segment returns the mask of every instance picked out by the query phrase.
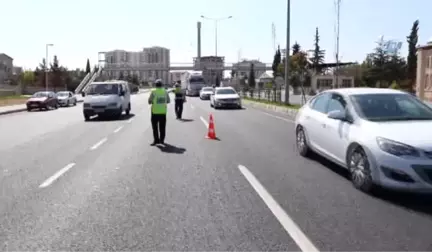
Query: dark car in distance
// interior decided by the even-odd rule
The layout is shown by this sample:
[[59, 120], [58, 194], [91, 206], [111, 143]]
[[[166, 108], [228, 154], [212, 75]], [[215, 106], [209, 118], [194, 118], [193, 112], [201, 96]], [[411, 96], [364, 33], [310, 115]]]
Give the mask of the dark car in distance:
[[30, 111], [34, 109], [40, 109], [38, 110], [47, 109], [45, 110], [52, 109], [57, 109], [58, 107], [58, 102], [57, 97], [55, 93], [50, 91], [40, 91], [42, 92], [37, 92], [30, 97], [27, 101], [26, 103], [27, 109], [27, 111]]

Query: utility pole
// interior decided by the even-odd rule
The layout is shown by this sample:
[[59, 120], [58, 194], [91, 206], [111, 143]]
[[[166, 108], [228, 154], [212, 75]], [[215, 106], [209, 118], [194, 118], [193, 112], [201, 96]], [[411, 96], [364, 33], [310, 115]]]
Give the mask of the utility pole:
[[45, 88], [47, 92], [48, 90], [48, 50], [50, 46], [53, 46], [53, 44], [46, 44], [46, 50], [45, 67]]
[[290, 50], [290, 0], [287, 0], [287, 22], [286, 33], [287, 31], [286, 38], [286, 44], [285, 63], [285, 104], [289, 105], [289, 90], [290, 92], [289, 83], [289, 64], [290, 58], [289, 60]]
[[339, 88], [339, 40], [340, 34], [339, 36], [340, 30], [340, 8], [341, 0], [335, 0], [336, 2], [336, 14], [337, 18], [336, 23], [336, 70], [334, 76], [335, 74], [335, 88]]

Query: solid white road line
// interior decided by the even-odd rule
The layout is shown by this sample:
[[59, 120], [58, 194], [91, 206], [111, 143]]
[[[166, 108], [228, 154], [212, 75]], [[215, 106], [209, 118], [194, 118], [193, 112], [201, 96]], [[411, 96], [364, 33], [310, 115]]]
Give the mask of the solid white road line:
[[118, 128], [114, 130], [114, 133], [116, 133], [120, 131], [124, 126], [122, 126], [118, 127]]
[[207, 121], [201, 116], [200, 115], [200, 119], [207, 128], [209, 127], [209, 125]]
[[302, 251], [306, 252], [317, 252], [319, 251], [297, 225], [276, 201], [258, 180], [246, 167], [242, 165], [237, 165], [240, 171], [248, 181], [265, 203], [283, 227], [291, 237], [296, 243]]
[[104, 138], [102, 139], [91, 147], [90, 150], [94, 150], [101, 146], [103, 144], [107, 141], [107, 138]]
[[47, 187], [53, 183], [56, 180], [70, 169], [75, 166], [75, 163], [70, 163], [50, 177], [39, 186], [39, 188], [43, 188]]
[[278, 116], [268, 113], [260, 111], [260, 113], [262, 113], [269, 116], [285, 121], [290, 123], [294, 123], [295, 121], [290, 119]]

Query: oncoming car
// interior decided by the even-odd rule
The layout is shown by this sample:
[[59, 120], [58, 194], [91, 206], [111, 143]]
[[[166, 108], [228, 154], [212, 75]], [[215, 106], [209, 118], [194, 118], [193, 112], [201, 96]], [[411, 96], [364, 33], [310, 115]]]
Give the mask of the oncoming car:
[[76, 106], [77, 102], [77, 99], [73, 93], [69, 91], [59, 91], [61, 92], [57, 92], [57, 95], [58, 103], [60, 106], [64, 106], [68, 107], [70, 105]]
[[215, 108], [216, 109], [223, 107], [240, 108], [242, 108], [241, 99], [238, 93], [231, 87], [217, 87], [214, 89], [214, 93], [210, 96], [210, 106]]
[[378, 186], [396, 190], [432, 193], [432, 144], [431, 140], [432, 116], [432, 109], [415, 97], [405, 92], [389, 89], [365, 88], [347, 88], [324, 91], [310, 100], [298, 111], [295, 122], [295, 129], [297, 149], [301, 156], [306, 156], [312, 151], [348, 169], [353, 184], [356, 188], [369, 193]]
[[130, 98], [131, 96], [129, 87], [127, 81], [107, 81], [105, 82], [94, 82], [90, 84], [82, 94], [84, 98], [83, 113], [85, 120], [89, 120], [91, 116], [95, 115], [102, 116], [112, 116], [120, 118], [123, 112], [129, 115], [131, 108], [131, 103]]
[[200, 90], [200, 94], [199, 95], [201, 100], [209, 100], [211, 95], [213, 94], [214, 89], [211, 87], [204, 87]]

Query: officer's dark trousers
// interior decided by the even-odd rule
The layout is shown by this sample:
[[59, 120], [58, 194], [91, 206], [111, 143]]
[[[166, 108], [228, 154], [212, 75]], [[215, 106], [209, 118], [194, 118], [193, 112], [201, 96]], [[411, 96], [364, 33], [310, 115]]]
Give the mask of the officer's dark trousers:
[[166, 128], [166, 114], [153, 114], [152, 112], [151, 117], [151, 121], [153, 133], [154, 141], [155, 143], [164, 142], [165, 138]]
[[175, 109], [176, 117], [180, 119], [182, 118], [183, 106], [183, 100], [175, 100]]

